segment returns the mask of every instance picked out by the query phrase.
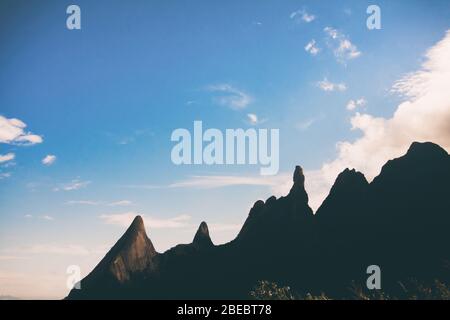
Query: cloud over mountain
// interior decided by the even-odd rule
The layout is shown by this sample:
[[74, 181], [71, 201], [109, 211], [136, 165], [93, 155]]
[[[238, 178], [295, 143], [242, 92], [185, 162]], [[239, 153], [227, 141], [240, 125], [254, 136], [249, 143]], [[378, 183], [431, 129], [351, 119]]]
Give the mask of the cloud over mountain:
[[354, 141], [341, 141], [337, 143], [337, 156], [335, 160], [323, 164], [321, 170], [306, 172], [307, 188], [311, 197], [312, 206], [316, 208], [321, 203], [339, 172], [347, 167], [356, 169], [364, 173], [370, 181], [379, 172], [381, 165], [389, 159], [404, 154], [412, 141], [434, 141], [440, 145], [448, 151], [450, 150], [450, 93], [448, 86], [450, 79], [450, 29], [443, 39], [428, 50], [425, 55], [425, 60], [420, 69], [405, 76], [395, 83], [392, 90], [403, 95], [406, 99], [396, 109], [390, 118], [377, 117], [369, 114], [357, 113], [350, 120], [352, 130], [358, 130], [363, 134]]

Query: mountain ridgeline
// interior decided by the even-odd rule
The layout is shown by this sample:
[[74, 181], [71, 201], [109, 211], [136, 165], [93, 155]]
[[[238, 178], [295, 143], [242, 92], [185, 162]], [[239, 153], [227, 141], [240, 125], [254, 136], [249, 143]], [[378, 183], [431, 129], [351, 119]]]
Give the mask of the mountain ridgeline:
[[308, 204], [308, 196], [304, 187], [305, 178], [299, 165], [295, 169], [292, 187], [288, 195], [277, 199], [272, 196], [264, 202], [260, 200], [254, 204], [239, 234], [229, 243], [216, 246], [211, 240], [206, 222], [201, 223], [192, 243], [179, 245], [159, 254], [146, 234], [142, 218], [138, 215], [126, 232], [89, 275], [81, 281], [81, 289], [72, 289], [67, 299], [245, 299], [258, 280], [267, 280], [290, 286], [300, 292], [326, 292], [345, 299], [350, 282], [365, 286], [367, 277], [366, 270], [369, 265], [380, 265], [383, 289], [395, 286], [399, 281], [412, 278], [423, 280], [441, 279], [448, 282], [450, 278], [449, 269], [444, 266], [450, 259], [450, 197], [448, 185], [450, 178], [450, 157], [445, 150], [435, 144], [414, 142], [404, 156], [388, 161], [374, 180], [370, 184], [361, 172], [347, 169], [340, 173], [325, 200], [314, 215]]

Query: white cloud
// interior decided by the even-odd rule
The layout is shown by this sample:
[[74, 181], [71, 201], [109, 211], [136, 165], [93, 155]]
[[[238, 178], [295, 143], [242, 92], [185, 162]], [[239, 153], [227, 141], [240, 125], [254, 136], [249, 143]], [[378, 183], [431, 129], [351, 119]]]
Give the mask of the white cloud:
[[[175, 217], [169, 218], [159, 218], [142, 214], [141, 215], [144, 221], [145, 225], [151, 229], [161, 229], [182, 228], [191, 226], [190, 222], [191, 218], [189, 215], [180, 215]], [[125, 212], [127, 213], [115, 214], [104, 214], [99, 217], [107, 224], [117, 225], [125, 227], [129, 226], [133, 220], [140, 213], [134, 212]]]
[[360, 99], [353, 100], [353, 99], [348, 102], [346, 107], [347, 109], [347, 110], [351, 111], [357, 108], [358, 107], [362, 107], [366, 105], [367, 103], [367, 102], [364, 98], [360, 98]]
[[249, 121], [252, 125], [256, 125], [258, 122], [258, 118], [256, 114], [251, 113], [247, 114], [247, 116]]
[[75, 179], [70, 182], [62, 185], [53, 189], [55, 191], [62, 191], [60, 190], [67, 191], [71, 191], [78, 190], [87, 186], [92, 182], [88, 181], [82, 181], [78, 179]]
[[0, 155], [0, 163], [7, 162], [15, 159], [15, 154], [13, 153], [8, 153], [4, 155]]
[[305, 9], [301, 9], [293, 12], [290, 15], [290, 19], [301, 22], [304, 22], [309, 23], [315, 20], [316, 18], [316, 16], [307, 12]]
[[261, 124], [267, 121], [267, 119], [260, 119], [257, 115], [253, 113], [249, 113], [248, 115], [247, 113], [247, 122], [251, 125], [256, 125]]
[[324, 79], [324, 80], [317, 82], [317, 86], [322, 90], [331, 92], [332, 91], [344, 91], [348, 88], [347, 87], [344, 83], [333, 83], [327, 80], [329, 79], [325, 78]]
[[30, 145], [40, 143], [43, 141], [42, 137], [25, 131], [26, 125], [25, 123], [18, 119], [12, 118], [8, 119], [0, 115], [0, 143], [14, 144], [21, 145]]
[[313, 39], [306, 45], [304, 49], [312, 55], [314, 56], [318, 54], [320, 50], [321, 49], [316, 46], [316, 41]]
[[45, 164], [43, 165], [49, 166], [53, 164], [56, 160], [56, 156], [54, 155], [48, 155], [42, 159], [42, 164]]
[[28, 219], [32, 218], [33, 216], [30, 214], [26, 214], [24, 217]]
[[327, 37], [326, 38], [328, 45], [332, 50], [338, 62], [346, 64], [346, 61], [359, 57], [361, 53], [357, 48], [350, 40], [346, 35], [331, 27], [325, 27], [324, 31]]
[[54, 219], [54, 218], [48, 215], [44, 215], [40, 217], [41, 219], [49, 221], [53, 221]]
[[450, 29], [443, 39], [428, 50], [425, 56], [426, 60], [418, 71], [408, 74], [393, 85], [393, 91], [402, 94], [406, 100], [400, 104], [391, 118], [376, 117], [369, 114], [356, 113], [351, 119], [351, 129], [362, 131], [362, 136], [354, 141], [342, 141], [337, 144], [337, 158], [330, 162], [325, 163], [320, 170], [312, 171], [306, 174], [309, 194], [316, 204], [320, 203], [328, 192], [337, 175], [345, 168], [354, 168], [364, 173], [368, 180], [372, 180], [379, 172], [383, 164], [390, 159], [401, 156], [405, 153], [412, 142], [417, 141], [421, 142], [431, 141], [450, 151], [450, 91], [448, 87], [450, 79]]
[[217, 93], [221, 93], [222, 95], [214, 97], [214, 101], [220, 105], [226, 106], [230, 108], [235, 110], [242, 109], [246, 108], [249, 104], [253, 102], [253, 98], [247, 93], [232, 86], [228, 84], [220, 84], [216, 85], [207, 86], [207, 90], [213, 92]]

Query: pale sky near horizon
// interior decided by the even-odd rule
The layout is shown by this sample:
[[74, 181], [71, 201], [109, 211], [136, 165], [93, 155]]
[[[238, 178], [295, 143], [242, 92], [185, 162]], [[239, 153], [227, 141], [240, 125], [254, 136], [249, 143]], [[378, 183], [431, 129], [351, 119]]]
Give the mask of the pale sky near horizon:
[[[189, 243], [201, 221], [207, 221], [214, 243], [224, 243], [235, 238], [255, 200], [284, 195], [290, 189], [294, 165], [303, 165], [311, 207], [317, 209], [339, 172], [347, 167], [359, 169], [371, 181], [387, 160], [404, 154], [412, 141], [433, 141], [450, 151], [450, 3], [444, 0], [348, 1], [140, 1], [73, 0], [81, 9], [81, 30], [67, 30], [67, 1], [19, 1], [5, 0], [0, 2], [0, 165], [0, 294], [28, 298], [62, 298], [68, 293], [66, 267], [79, 264], [84, 277], [121, 235], [136, 214], [143, 214], [148, 234], [157, 250], [162, 252], [178, 243]], [[259, 176], [259, 165], [174, 165], [171, 160], [171, 133], [178, 128], [193, 129], [194, 120], [201, 120], [205, 128], [280, 129], [280, 172], [274, 176]], [[366, 8], [375, 3], [381, 8], [381, 30], [368, 30]]]

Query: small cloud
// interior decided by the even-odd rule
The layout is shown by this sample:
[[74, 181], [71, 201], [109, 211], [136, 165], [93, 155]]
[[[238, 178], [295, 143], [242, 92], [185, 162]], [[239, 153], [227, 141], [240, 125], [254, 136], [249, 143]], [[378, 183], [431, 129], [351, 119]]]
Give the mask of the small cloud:
[[302, 131], [306, 131], [315, 121], [315, 119], [309, 119], [302, 122], [298, 123], [296, 127], [300, 130]]
[[256, 114], [250, 113], [248, 115], [247, 113], [248, 121], [251, 123], [249, 124], [256, 125], [258, 122], [258, 118]]
[[250, 114], [247, 114], [247, 122], [251, 125], [256, 125], [261, 124], [267, 121], [267, 119], [259, 119], [259, 118], [256, 114], [252, 113], [248, 113]]
[[32, 218], [33, 216], [30, 214], [26, 214], [24, 217], [28, 219]]
[[70, 182], [54, 188], [53, 191], [62, 191], [60, 190], [67, 191], [71, 191], [78, 190], [87, 186], [92, 182], [88, 181], [82, 181], [78, 179], [75, 179]]
[[320, 50], [316, 45], [316, 41], [313, 39], [306, 45], [304, 49], [312, 55], [314, 56], [318, 54]]
[[307, 119], [304, 120], [298, 123], [297, 123], [296, 127], [298, 130], [305, 131], [309, 129], [312, 125], [318, 121], [322, 120], [325, 116], [322, 112], [321, 114], [317, 115], [314, 117]]
[[43, 165], [49, 166], [53, 164], [56, 160], [56, 156], [54, 155], [48, 155], [42, 159], [42, 164], [45, 164]]
[[315, 20], [316, 18], [316, 16], [307, 12], [305, 9], [301, 9], [293, 12], [290, 14], [290, 19], [291, 19], [298, 22], [302, 22], [309, 23]]
[[107, 204], [110, 206], [128, 206], [132, 205], [132, 202], [128, 200], [120, 200], [122, 201], [118, 201]]
[[336, 29], [329, 27], [325, 27], [324, 31], [327, 37], [328, 46], [332, 49], [335, 56], [338, 62], [346, 64], [346, 61], [359, 57], [361, 53], [357, 48], [350, 40], [347, 36]]
[[326, 91], [332, 92], [333, 91], [344, 91], [348, 88], [347, 87], [344, 83], [333, 83], [327, 80], [329, 79], [325, 78], [324, 79], [324, 80], [317, 82], [317, 85], [321, 90]]
[[351, 111], [357, 108], [358, 107], [362, 107], [366, 105], [367, 103], [367, 101], [363, 98], [359, 98], [361, 99], [354, 100], [350, 100], [347, 104], [346, 109], [347, 107], [347, 110]]
[[14, 118], [7, 118], [0, 115], [0, 143], [12, 144], [17, 145], [31, 145], [40, 143], [44, 142], [41, 136], [33, 134], [30, 132], [26, 132], [25, 129], [27, 126], [25, 123], [18, 119]]
[[41, 219], [49, 221], [53, 221], [54, 219], [54, 218], [48, 215], [44, 215], [40, 217]]
[[8, 153], [4, 155], [0, 155], [0, 163], [2, 163], [10, 161], [15, 159], [15, 154], [13, 153]]
[[253, 98], [247, 93], [232, 86], [228, 84], [220, 84], [216, 85], [212, 85], [207, 87], [208, 91], [216, 93], [221, 93], [222, 95], [214, 97], [214, 100], [217, 104], [229, 107], [229, 108], [237, 110], [246, 108], [249, 104], [253, 102]]
[[255, 21], [254, 20], [253, 25], [260, 26], [264, 25], [263, 24], [263, 23], [259, 21]]

